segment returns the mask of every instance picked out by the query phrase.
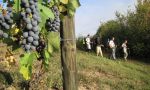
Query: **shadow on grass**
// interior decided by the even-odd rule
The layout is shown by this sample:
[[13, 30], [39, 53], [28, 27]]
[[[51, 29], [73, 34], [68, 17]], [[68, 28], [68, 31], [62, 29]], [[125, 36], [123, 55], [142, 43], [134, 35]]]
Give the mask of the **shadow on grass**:
[[10, 73], [4, 71], [0, 71], [0, 75], [2, 75], [4, 77], [5, 81], [8, 85], [11, 85], [13, 82], [13, 78], [12, 78]]

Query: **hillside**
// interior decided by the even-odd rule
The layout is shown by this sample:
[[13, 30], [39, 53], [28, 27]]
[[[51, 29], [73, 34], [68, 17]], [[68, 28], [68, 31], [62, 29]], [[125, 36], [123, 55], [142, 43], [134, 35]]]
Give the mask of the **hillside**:
[[[150, 70], [150, 66], [146, 64], [140, 62], [134, 61], [130, 61], [130, 60], [126, 62], [127, 61], [119, 60], [115, 61], [105, 58], [103, 58], [95, 56], [95, 54], [90, 54], [83, 52], [78, 52], [77, 58], [78, 62], [79, 74], [79, 79], [81, 84], [85, 89], [94, 90], [150, 90]], [[81, 90], [83, 90], [82, 88]]]
[[[106, 58], [97, 57], [94, 53], [89, 53], [81, 51], [77, 51], [77, 62], [78, 74], [79, 86], [79, 90], [150, 90], [150, 65], [146, 64], [141, 62], [128, 60], [129, 61], [118, 60], [114, 61]], [[42, 85], [46, 85], [44, 87], [46, 88], [51, 87], [59, 89], [62, 89], [62, 84], [61, 80], [62, 80], [60, 67], [61, 67], [60, 59], [60, 55], [59, 53], [55, 53], [50, 62], [50, 67], [48, 71], [49, 72], [47, 72], [41, 76], [44, 84], [40, 84]], [[21, 77], [18, 73], [17, 71], [6, 71], [9, 72], [13, 80], [13, 83], [9, 84], [3, 81], [2, 83], [2, 79], [6, 80], [1, 76], [5, 75], [1, 70], [0, 75], [1, 81], [0, 83], [6, 84], [6, 87], [9, 87], [11, 85], [15, 87], [16, 88], [21, 87], [17, 84], [22, 82]]]

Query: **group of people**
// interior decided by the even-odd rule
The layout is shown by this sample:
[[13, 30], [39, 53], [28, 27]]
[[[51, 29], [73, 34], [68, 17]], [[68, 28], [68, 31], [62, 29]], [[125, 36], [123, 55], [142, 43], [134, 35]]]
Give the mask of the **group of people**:
[[[117, 46], [114, 41], [115, 39], [113, 36], [112, 38], [109, 42], [109, 46], [111, 50], [112, 53], [111, 54], [110, 58], [114, 59], [115, 61], [116, 59], [116, 50]], [[125, 40], [122, 44], [121, 46], [124, 54], [124, 58], [126, 61], [128, 56], [127, 47], [127, 40]]]
[[[112, 39], [108, 41], [108, 46], [111, 51], [110, 56], [110, 58], [116, 60], [116, 51], [117, 45], [115, 43], [115, 39], [113, 36]], [[103, 46], [104, 48], [104, 46], [101, 41], [101, 39], [98, 35], [95, 39], [95, 47], [97, 56], [101, 55], [99, 56], [103, 57], [102, 48]], [[90, 35], [86, 35], [88, 36], [85, 38], [85, 43], [86, 49], [88, 52], [91, 51], [92, 48], [91, 47], [92, 42], [91, 41]], [[126, 61], [128, 56], [127, 45], [127, 40], [124, 40], [124, 41], [121, 46], [124, 54], [124, 58]]]

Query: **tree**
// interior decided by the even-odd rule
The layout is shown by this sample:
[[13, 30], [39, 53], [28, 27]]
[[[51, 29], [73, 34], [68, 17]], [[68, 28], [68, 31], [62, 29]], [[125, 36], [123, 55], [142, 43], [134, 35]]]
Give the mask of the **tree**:
[[149, 53], [148, 49], [150, 49], [150, 45], [149, 44], [148, 39], [150, 39], [150, 20], [150, 0], [138, 0], [138, 2], [136, 6], [135, 5], [136, 9], [135, 11], [130, 11], [129, 9], [127, 15], [124, 15], [118, 12], [116, 12], [116, 20], [111, 20], [107, 22], [102, 24], [97, 32], [97, 34], [101, 34], [104, 41], [106, 42], [107, 38], [112, 37], [112, 36], [116, 37], [119, 46], [123, 41], [123, 40], [128, 39], [128, 45], [130, 49], [130, 55], [134, 57], [149, 58], [150, 51]]

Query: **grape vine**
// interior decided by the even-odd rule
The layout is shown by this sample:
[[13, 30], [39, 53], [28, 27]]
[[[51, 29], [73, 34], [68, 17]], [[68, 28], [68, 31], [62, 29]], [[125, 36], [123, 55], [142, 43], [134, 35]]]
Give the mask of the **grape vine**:
[[[53, 35], [52, 38], [50, 37], [51, 33], [53, 34], [56, 32], [60, 31], [60, 14], [61, 16], [63, 11], [67, 12], [70, 16], [74, 14], [76, 8], [78, 7], [76, 3], [74, 5], [73, 1], [68, 2], [68, 0], [20, 0], [4, 0], [5, 3], [8, 3], [7, 8], [8, 9], [2, 9], [2, 14], [0, 11], [0, 39], [5, 38], [6, 38], [12, 39], [13, 43], [15, 38], [19, 40], [16, 40], [22, 43], [16, 43], [20, 45], [18, 47], [19, 49], [21, 45], [22, 46], [25, 51], [23, 57], [21, 57], [20, 64], [20, 72], [26, 80], [31, 79], [32, 74], [32, 65], [34, 60], [42, 60], [42, 64], [43, 64], [48, 67], [48, 63], [51, 55], [54, 49], [59, 48], [59, 34]], [[12, 30], [15, 26], [15, 33], [11, 33]], [[14, 1], [14, 3], [10, 5], [9, 6], [10, 1]], [[67, 9], [62, 9], [65, 7]]]
[[48, 31], [59, 31], [60, 27], [60, 20], [59, 16], [60, 14], [59, 10], [57, 6], [53, 6], [52, 8], [52, 12], [53, 12], [55, 17], [54, 20], [50, 19], [50, 18], [46, 20], [46, 27]]

